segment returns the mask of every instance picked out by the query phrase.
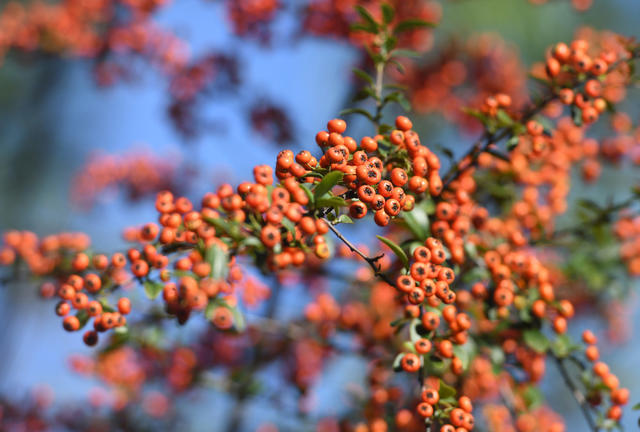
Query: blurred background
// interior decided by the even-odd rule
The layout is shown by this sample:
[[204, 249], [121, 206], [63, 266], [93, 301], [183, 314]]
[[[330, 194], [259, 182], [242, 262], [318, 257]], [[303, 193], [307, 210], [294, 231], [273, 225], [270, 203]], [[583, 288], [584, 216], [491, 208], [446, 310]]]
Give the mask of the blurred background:
[[[284, 10], [270, 26], [268, 40], [236, 37], [225, 6], [219, 1], [181, 0], [162, 8], [154, 17], [155, 22], [188, 43], [190, 57], [197, 58], [213, 54], [229, 56], [228, 80], [198, 98], [196, 127], [177, 127], [166, 75], [134, 58], [127, 77], [111, 85], [97, 85], [94, 64], [88, 60], [13, 55], [5, 58], [0, 75], [0, 230], [27, 229], [43, 235], [61, 231], [84, 231], [92, 237], [92, 243], [107, 252], [126, 247], [121, 235], [123, 228], [156, 219], [153, 194], [140, 198], [114, 187], [88, 198], [79, 174], [88, 162], [100, 155], [124, 155], [157, 158], [168, 174], [165, 180], [194, 200], [223, 181], [237, 182], [249, 177], [255, 164], [272, 164], [279, 149], [314, 150], [314, 134], [350, 102], [353, 92], [351, 69], [361, 63], [361, 52], [346, 42], [301, 33], [297, 10], [305, 6], [303, 0], [285, 2]], [[525, 69], [542, 58], [546, 49], [557, 41], [570, 41], [579, 28], [612, 29], [624, 35], [637, 35], [640, 24], [640, 3], [636, 0], [596, 0], [589, 10], [578, 13], [567, 0], [549, 0], [545, 5], [534, 5], [524, 0], [441, 1], [441, 25], [433, 32], [433, 46], [425, 55], [425, 64], [449, 49], [483, 38], [514, 54]], [[40, 301], [34, 286], [27, 281], [0, 287], [0, 352], [0, 393], [18, 400], [38, 388], [51, 388], [58, 404], [85, 400], [100, 383], [70, 370], [68, 356], [90, 352], [77, 335], [63, 332], [50, 303]], [[630, 388], [632, 404], [640, 399], [640, 372], [638, 368], [640, 320], [636, 296], [632, 294], [624, 320], [625, 335], [603, 342], [603, 357]], [[231, 403], [227, 396], [214, 390], [201, 390], [183, 405], [184, 430], [227, 430]], [[362, 359], [347, 357], [335, 360], [325, 373], [327, 382], [342, 383], [331, 391], [317, 388], [315, 416], [336, 414], [348, 400], [343, 389], [363, 379]], [[422, 110], [413, 120], [424, 142], [445, 147], [458, 155], [470, 145], [476, 130], [462, 128], [441, 113]], [[584, 430], [583, 420], [567, 390], [552, 385], [560, 378], [551, 366], [543, 386], [550, 405], [568, 419], [568, 431]], [[598, 187], [577, 186], [571, 199], [583, 196], [603, 200], [639, 179], [630, 172], [605, 169]], [[253, 430], [264, 421], [279, 422], [278, 408], [259, 401], [247, 408], [245, 430]], [[574, 321], [571, 332], [577, 336], [585, 326], [596, 327], [604, 337], [610, 324], [596, 315]], [[350, 120], [349, 133], [356, 137], [367, 133], [366, 125], [357, 118]], [[630, 431], [637, 427], [637, 420], [629, 411], [623, 422]]]

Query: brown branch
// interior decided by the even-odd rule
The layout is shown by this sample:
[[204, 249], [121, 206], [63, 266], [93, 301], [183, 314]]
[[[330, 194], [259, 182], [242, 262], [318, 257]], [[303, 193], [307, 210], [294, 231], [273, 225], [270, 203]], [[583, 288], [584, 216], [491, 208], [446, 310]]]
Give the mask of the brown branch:
[[580, 407], [580, 408], [591, 431], [598, 432], [600, 428], [596, 424], [594, 420], [588, 403], [585, 397], [572, 380], [564, 364], [563, 359], [557, 357], [554, 354], [553, 357], [565, 383], [571, 392], [573, 397]]
[[355, 253], [367, 262], [374, 272], [375, 276], [379, 278], [390, 285], [395, 286], [392, 280], [385, 274], [381, 272], [381, 268], [378, 262], [384, 255], [384, 253], [374, 257], [368, 256], [361, 251], [354, 245], [328, 220], [323, 218], [323, 219], [327, 224], [330, 230], [354, 253]]

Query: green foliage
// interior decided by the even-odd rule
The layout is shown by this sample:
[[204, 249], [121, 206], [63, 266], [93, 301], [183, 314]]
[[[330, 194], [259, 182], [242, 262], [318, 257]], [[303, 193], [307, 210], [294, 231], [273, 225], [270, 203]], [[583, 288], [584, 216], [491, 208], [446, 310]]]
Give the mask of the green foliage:
[[143, 282], [144, 291], [146, 295], [149, 299], [153, 299], [157, 298], [159, 294], [163, 291], [163, 284], [159, 282], [148, 279]]
[[391, 249], [394, 254], [400, 259], [406, 269], [409, 267], [409, 263], [408, 258], [406, 254], [402, 248], [397, 244], [391, 240], [385, 237], [377, 235], [376, 237]]

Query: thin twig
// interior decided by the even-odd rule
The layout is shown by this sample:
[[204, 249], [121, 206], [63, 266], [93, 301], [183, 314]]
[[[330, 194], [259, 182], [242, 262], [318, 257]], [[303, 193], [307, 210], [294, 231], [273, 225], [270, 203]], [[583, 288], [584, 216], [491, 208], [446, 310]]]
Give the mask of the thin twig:
[[582, 411], [586, 421], [591, 431], [598, 432], [599, 428], [596, 424], [593, 418], [587, 401], [585, 397], [582, 393], [576, 386], [572, 380], [564, 364], [563, 359], [553, 356], [554, 359], [567, 387], [569, 388], [574, 398], [579, 405]]
[[368, 263], [374, 272], [374, 274], [385, 282], [391, 285], [394, 285], [390, 278], [386, 274], [382, 273], [378, 261], [385, 255], [383, 254], [373, 257], [368, 256], [361, 251], [346, 238], [331, 222], [326, 219], [322, 219], [328, 224], [329, 228], [351, 251], [355, 253]]

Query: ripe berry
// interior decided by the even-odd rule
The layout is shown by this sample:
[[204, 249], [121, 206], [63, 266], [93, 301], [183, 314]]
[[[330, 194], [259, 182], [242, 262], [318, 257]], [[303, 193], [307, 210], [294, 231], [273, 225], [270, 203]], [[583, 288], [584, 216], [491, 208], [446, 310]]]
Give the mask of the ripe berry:
[[404, 116], [398, 116], [397, 118], [396, 116], [395, 124], [398, 129], [402, 131], [407, 131], [412, 129], [413, 125], [411, 121], [408, 117]]
[[403, 357], [401, 363], [402, 367], [405, 372], [417, 372], [420, 368], [420, 358], [416, 354], [410, 353], [406, 353]]

